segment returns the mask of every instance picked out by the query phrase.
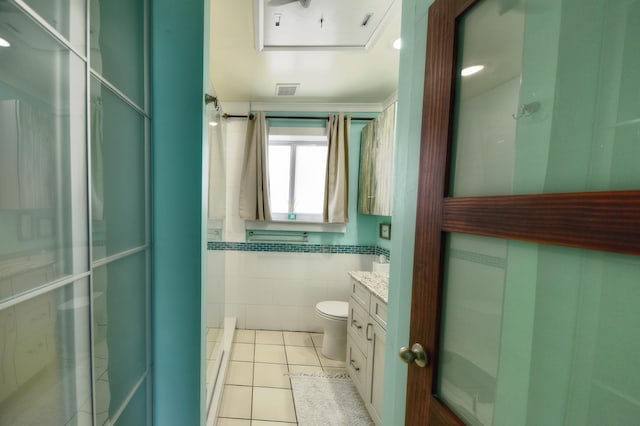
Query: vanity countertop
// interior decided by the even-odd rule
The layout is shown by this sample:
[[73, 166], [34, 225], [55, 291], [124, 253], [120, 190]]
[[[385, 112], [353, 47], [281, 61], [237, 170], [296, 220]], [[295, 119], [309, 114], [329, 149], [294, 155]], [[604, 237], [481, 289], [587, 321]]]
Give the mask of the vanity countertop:
[[349, 274], [352, 278], [366, 287], [374, 294], [384, 301], [386, 303], [388, 303], [388, 292], [389, 280], [387, 276], [376, 272], [366, 271], [350, 271]]

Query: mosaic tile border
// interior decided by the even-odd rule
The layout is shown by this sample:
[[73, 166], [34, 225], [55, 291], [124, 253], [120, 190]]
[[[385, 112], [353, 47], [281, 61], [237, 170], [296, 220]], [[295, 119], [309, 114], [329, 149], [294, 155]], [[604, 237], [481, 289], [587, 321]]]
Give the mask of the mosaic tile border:
[[377, 246], [375, 248], [375, 253], [373, 253], [377, 256], [384, 255], [388, 261], [389, 259], [390, 261], [390, 255], [391, 257], [390, 250]]
[[381, 247], [370, 245], [339, 245], [317, 244], [267, 243], [208, 241], [207, 249], [213, 251], [239, 251], [262, 252], [310, 253], [343, 254], [384, 255], [388, 260], [390, 257], [390, 251]]

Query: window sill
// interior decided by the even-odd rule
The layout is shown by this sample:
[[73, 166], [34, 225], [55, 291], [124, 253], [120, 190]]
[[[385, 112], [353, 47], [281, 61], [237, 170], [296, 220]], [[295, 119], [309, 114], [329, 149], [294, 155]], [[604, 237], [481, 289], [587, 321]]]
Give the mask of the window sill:
[[260, 230], [283, 231], [299, 231], [316, 232], [339, 233], [345, 233], [347, 224], [333, 224], [314, 222], [290, 221], [272, 221], [268, 222], [260, 221], [245, 221], [245, 226], [246, 230]]

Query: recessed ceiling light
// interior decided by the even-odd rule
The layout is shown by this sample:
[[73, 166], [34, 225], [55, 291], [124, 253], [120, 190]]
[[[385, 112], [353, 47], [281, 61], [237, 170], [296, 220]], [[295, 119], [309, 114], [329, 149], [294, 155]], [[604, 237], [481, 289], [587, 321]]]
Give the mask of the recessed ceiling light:
[[402, 46], [402, 42], [401, 38], [399, 38], [395, 40], [392, 45], [394, 49], [399, 50], [400, 50]]
[[0, 38], [0, 47], [9, 47], [11, 46], [10, 42], [5, 39], [1, 37]]
[[218, 122], [216, 121], [211, 121], [210, 120], [209, 125], [213, 127], [218, 126]]
[[483, 70], [484, 69], [484, 65], [474, 65], [462, 69], [461, 72], [461, 76], [465, 77], [468, 76], [475, 74]]

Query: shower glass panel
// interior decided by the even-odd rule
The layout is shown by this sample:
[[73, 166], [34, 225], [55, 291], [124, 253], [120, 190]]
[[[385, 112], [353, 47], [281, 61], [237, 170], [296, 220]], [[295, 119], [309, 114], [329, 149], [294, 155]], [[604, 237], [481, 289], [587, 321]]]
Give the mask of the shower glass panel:
[[[485, 0], [464, 15], [459, 24], [459, 56], [450, 195], [456, 197], [473, 196], [576, 192], [637, 189], [640, 185], [640, 175], [637, 166], [640, 155], [640, 102], [635, 94], [640, 90], [640, 57], [635, 53], [640, 36], [640, 1], [627, 1], [531, 0], [506, 4], [500, 0]], [[470, 66], [485, 66], [478, 73], [463, 76]]]
[[139, 425], [150, 424], [149, 419], [151, 418], [147, 402], [149, 397], [149, 391], [150, 387], [147, 379], [146, 379], [140, 386], [129, 402], [127, 406], [118, 419], [118, 425]]
[[560, 418], [568, 425], [634, 424], [640, 413], [640, 370], [634, 367], [640, 357], [640, 341], [637, 337], [640, 319], [639, 257], [449, 233], [447, 242], [443, 312], [442, 362], [438, 384], [438, 395], [469, 424], [515, 424], [530, 425], [555, 424]]
[[[206, 250], [208, 276], [204, 278], [207, 288], [206, 323], [207, 327], [206, 340], [206, 368], [207, 406], [210, 404], [223, 355], [224, 330], [225, 270], [225, 250]], [[208, 170], [208, 214], [207, 237], [208, 243], [216, 244], [224, 241], [224, 230], [226, 211], [226, 148], [224, 136], [224, 125], [221, 119], [221, 111], [211, 104], [207, 107], [209, 162], [203, 166], [203, 170]]]
[[[86, 0], [25, 0], [25, 3], [31, 8], [50, 25], [69, 41], [72, 46], [82, 55], [86, 55], [86, 28], [85, 24], [86, 4]], [[16, 27], [21, 29], [21, 24], [17, 24]]]
[[96, 379], [96, 417], [99, 424], [103, 424], [120, 410], [129, 394], [135, 389], [143, 377], [147, 369], [146, 300], [146, 256], [143, 251], [96, 268], [93, 272], [94, 286], [94, 372]]
[[[92, 39], [97, 50], [87, 51], [87, 2], [83, 0], [44, 0], [0, 1], [0, 217], [0, 423], [19, 426], [37, 424], [82, 425], [103, 424], [107, 417], [114, 424], [147, 424], [151, 420], [149, 335], [150, 289], [149, 264], [149, 118], [143, 109], [146, 83], [147, 1], [117, 2], [119, 6], [138, 13], [119, 16], [113, 2], [92, 2]], [[101, 49], [109, 60], [103, 76]], [[111, 44], [99, 40], [101, 25]], [[140, 57], [127, 62], [134, 51]], [[102, 410], [97, 417], [94, 406]]]
[[0, 36], [10, 42], [10, 47], [0, 47], [0, 162], [0, 302], [42, 286], [61, 278], [88, 271], [86, 185], [86, 158], [85, 67], [82, 60], [54, 39], [43, 29], [11, 3], [2, 3], [0, 21], [10, 20], [21, 23], [19, 32], [6, 25], [0, 27]]
[[137, 248], [145, 244], [146, 223], [145, 218], [145, 187], [146, 183], [145, 166], [145, 129], [144, 116], [126, 103], [109, 89], [92, 77], [91, 82], [91, 108], [92, 204], [93, 258], [95, 260], [110, 256], [128, 250]]
[[104, 0], [90, 0], [90, 61], [91, 69], [102, 76], [142, 109], [146, 110], [148, 106], [145, 101], [145, 73], [146, 63], [145, 46], [146, 42], [145, 32], [147, 28], [146, 18], [147, 14], [145, 0], [114, 1]]
[[38, 425], [69, 425], [92, 426], [89, 308], [89, 291], [88, 280], [84, 279], [0, 310], [0, 365], [2, 369], [0, 375], [0, 424], [17, 426]]

